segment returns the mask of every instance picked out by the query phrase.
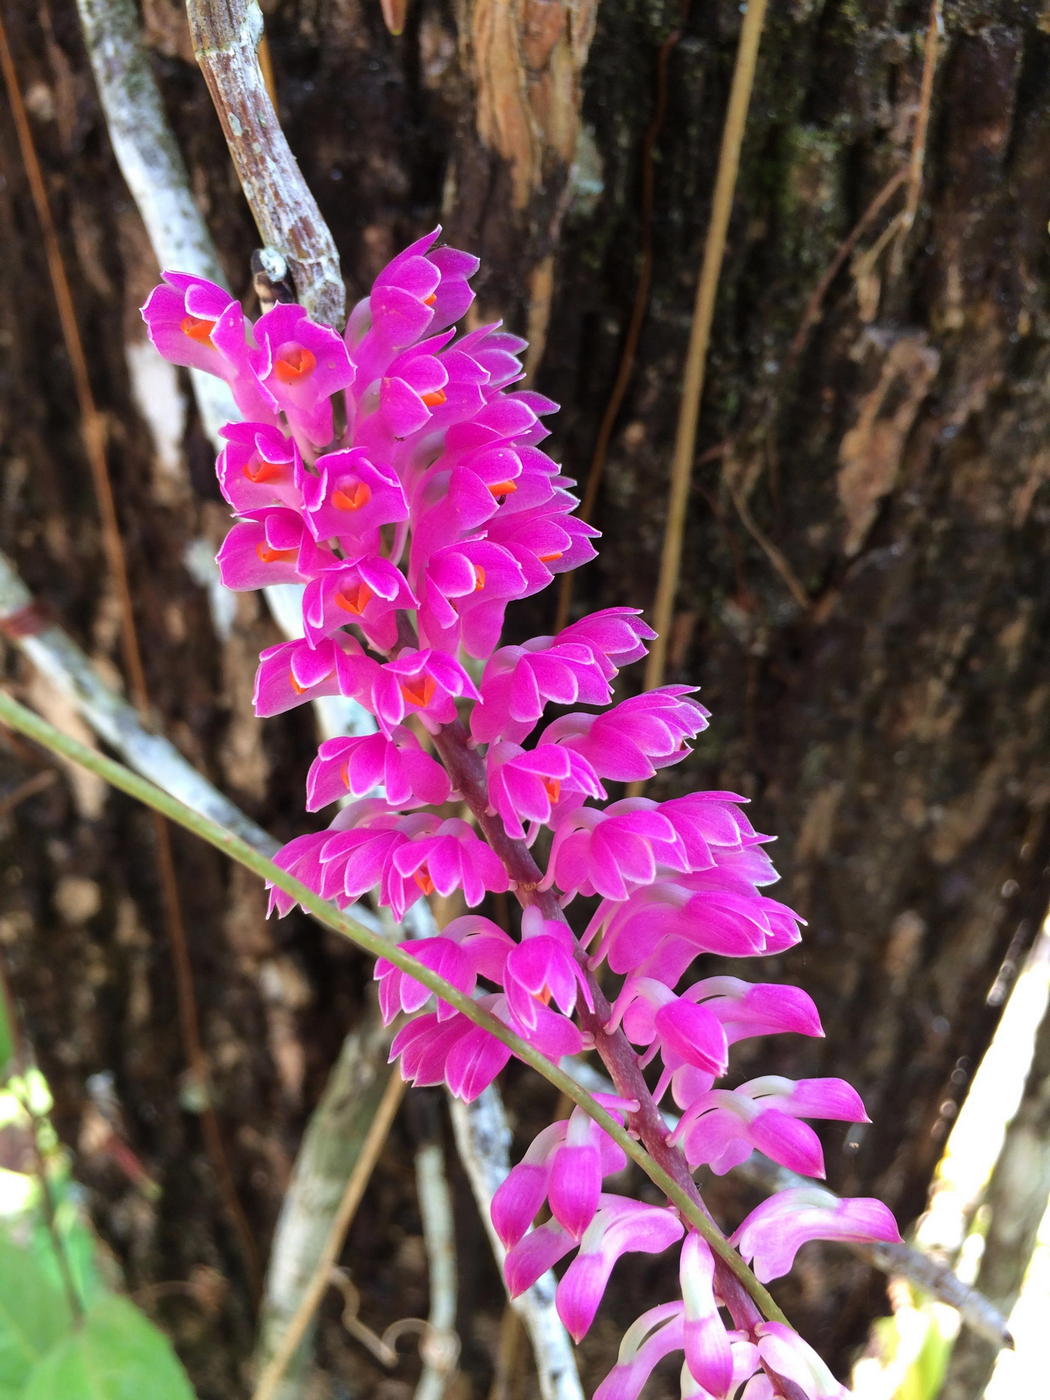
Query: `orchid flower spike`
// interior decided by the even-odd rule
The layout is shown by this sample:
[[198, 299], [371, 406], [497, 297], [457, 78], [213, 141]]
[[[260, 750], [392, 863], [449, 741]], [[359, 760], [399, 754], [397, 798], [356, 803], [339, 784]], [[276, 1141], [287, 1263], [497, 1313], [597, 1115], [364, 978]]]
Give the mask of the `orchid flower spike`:
[[[867, 1121], [859, 1096], [841, 1080], [763, 1076], [728, 1085], [737, 1042], [782, 1033], [822, 1035], [817, 1009], [801, 989], [712, 972], [705, 958], [766, 958], [799, 941], [801, 919], [762, 891], [778, 877], [737, 793], [698, 791], [662, 800], [624, 797], [614, 785], [644, 780], [686, 759], [711, 718], [688, 685], [635, 694], [620, 678], [655, 635], [633, 606], [610, 607], [575, 619], [558, 633], [524, 640], [505, 628], [509, 608], [595, 556], [596, 529], [578, 518], [571, 482], [545, 448], [553, 402], [521, 385], [524, 342], [495, 323], [460, 332], [478, 259], [441, 244], [437, 228], [394, 257], [351, 313], [343, 333], [316, 324], [294, 303], [277, 304], [253, 322], [230, 293], [195, 276], [168, 271], [142, 308], [149, 336], [168, 361], [217, 375], [229, 384], [242, 419], [225, 427], [217, 468], [220, 490], [236, 517], [217, 558], [227, 588], [250, 591], [277, 582], [300, 589], [301, 632], [261, 652], [253, 700], [259, 717], [275, 716], [325, 696], [351, 697], [373, 717], [373, 732], [324, 740], [306, 778], [307, 810], [337, 806], [328, 827], [294, 837], [277, 855], [278, 864], [342, 908], [371, 895], [399, 921], [416, 901], [436, 895], [476, 911], [452, 917], [438, 935], [402, 946], [493, 1016], [496, 1029], [481, 1027], [386, 959], [376, 965], [382, 1018], [397, 1025], [390, 1051], [407, 1080], [475, 1099], [509, 1063], [508, 1029], [553, 1062], [596, 1049], [618, 1087], [601, 1105], [690, 1185], [697, 1165], [723, 1174], [758, 1148], [801, 1174], [823, 1175], [823, 1147], [804, 1119]], [[555, 1301], [574, 1338], [589, 1331], [616, 1263], [627, 1255], [678, 1250], [678, 1296], [645, 1312], [630, 1328], [595, 1400], [636, 1400], [657, 1363], [679, 1354], [681, 1400], [772, 1400], [788, 1386], [793, 1400], [835, 1400], [845, 1392], [792, 1329], [762, 1320], [720, 1258], [669, 1202], [633, 1199], [623, 1149], [581, 1109], [540, 1131], [493, 1198], [492, 1213], [513, 1295], [565, 1260]], [[820, 1186], [781, 1190], [750, 1213], [730, 1238], [763, 1281], [782, 1275], [808, 1239], [896, 1240], [896, 1224], [879, 1201], [837, 1199]], [[480, 911], [491, 895], [514, 894], [522, 916], [501, 927]], [[669, 1091], [682, 1117], [669, 1135], [656, 1105]], [[605, 963], [620, 982], [610, 1007], [595, 978]], [[284, 915], [293, 901], [274, 888], [270, 908]], [[660, 1066], [651, 1092], [641, 1070], [652, 1060]], [[574, 927], [577, 900], [592, 902]]]

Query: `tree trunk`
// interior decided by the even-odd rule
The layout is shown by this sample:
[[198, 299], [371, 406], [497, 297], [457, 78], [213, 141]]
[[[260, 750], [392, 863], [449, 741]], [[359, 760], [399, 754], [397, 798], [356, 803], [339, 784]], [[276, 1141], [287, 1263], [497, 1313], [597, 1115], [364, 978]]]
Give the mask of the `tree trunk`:
[[[780, 895], [809, 918], [806, 941], [771, 972], [808, 987], [822, 1009], [827, 1041], [776, 1044], [781, 1073], [846, 1076], [863, 1091], [873, 1125], [829, 1138], [829, 1184], [845, 1194], [882, 1194], [906, 1224], [920, 1210], [945, 1131], [1047, 901], [1048, 586], [1043, 560], [1048, 508], [1047, 142], [1050, 119], [1050, 37], [1037, 4], [946, 2], [938, 51], [928, 48], [929, 3], [796, 0], [769, 7], [716, 315], [668, 680], [700, 682], [715, 723], [677, 783], [729, 788], [751, 796], [756, 826], [779, 834]], [[735, 0], [685, 6], [641, 0], [416, 0], [400, 40], [362, 0], [273, 5], [267, 29], [284, 127], [339, 243], [353, 300], [394, 250], [441, 219], [451, 241], [481, 254], [480, 310], [533, 337], [534, 384], [564, 404], [553, 439], [570, 475], [585, 479], [641, 277], [652, 275], [638, 355], [614, 428], [593, 518], [605, 533], [601, 557], [575, 583], [573, 609], [652, 602], [683, 359], [740, 20]], [[100, 1226], [137, 1286], [180, 1282], [156, 1303], [206, 1397], [240, 1394], [254, 1324], [243, 1248], [213, 1154], [205, 1153], [175, 998], [150, 821], [74, 773], [20, 793], [48, 760], [13, 743], [2, 751], [7, 870], [2, 931], [10, 976]], [[150, 695], [158, 722], [191, 759], [282, 840], [306, 828], [300, 788], [313, 741], [306, 712], [260, 725], [250, 711], [254, 656], [277, 635], [255, 598], [238, 599], [231, 628], [201, 582], [199, 559], [221, 540], [225, 517], [184, 385], [145, 350], [136, 311], [159, 271], [108, 147], [72, 0], [11, 0], [5, 17], [102, 414]], [[344, 1033], [361, 1011], [368, 969], [357, 956], [301, 920], [265, 924], [261, 891], [178, 832], [173, 839], [196, 998], [225, 1148], [252, 1235], [266, 1246], [302, 1127]], [[38, 225], [7, 108], [0, 113], [6, 366], [0, 385], [0, 534], [38, 596], [110, 673], [119, 662], [117, 611]], [[146, 32], [174, 124], [235, 293], [247, 295], [253, 234], [175, 0], [142, 0]], [[412, 1186], [394, 1145], [375, 1207], [350, 1242], [368, 1268], [370, 1326], [425, 1308], [425, 1281], [376, 1223], [396, 1208], [403, 1236], [418, 1235]], [[815, 1344], [841, 1361], [879, 1301], [877, 1282], [844, 1255], [815, 1252], [784, 1299]], [[332, 1326], [326, 1361], [343, 1377], [371, 1377], [369, 1361]], [[110, 1075], [121, 1121], [108, 1133], [86, 1084]], [[62, 708], [23, 664], [10, 660], [10, 678], [43, 711]], [[120, 1165], [123, 1140], [163, 1191], [158, 1205]], [[554, 624], [548, 597], [511, 620], [523, 633]], [[744, 1206], [721, 1187], [727, 1225]]]

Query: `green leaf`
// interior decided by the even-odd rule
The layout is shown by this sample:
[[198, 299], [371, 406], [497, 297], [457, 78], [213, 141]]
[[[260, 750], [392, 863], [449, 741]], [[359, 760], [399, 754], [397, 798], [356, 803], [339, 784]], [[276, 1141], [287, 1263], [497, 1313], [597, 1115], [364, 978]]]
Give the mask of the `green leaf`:
[[0, 1400], [14, 1400], [21, 1395], [27, 1378], [40, 1360], [66, 1335], [72, 1325], [72, 1318], [65, 1295], [36, 1259], [0, 1233]]
[[126, 1299], [112, 1296], [98, 1303], [86, 1316], [81, 1325], [34, 1368], [19, 1400], [123, 1400], [194, 1400], [192, 1388], [167, 1339]]
[[6, 1080], [8, 1068], [14, 1056], [14, 1035], [8, 998], [5, 987], [0, 986], [0, 1079]]

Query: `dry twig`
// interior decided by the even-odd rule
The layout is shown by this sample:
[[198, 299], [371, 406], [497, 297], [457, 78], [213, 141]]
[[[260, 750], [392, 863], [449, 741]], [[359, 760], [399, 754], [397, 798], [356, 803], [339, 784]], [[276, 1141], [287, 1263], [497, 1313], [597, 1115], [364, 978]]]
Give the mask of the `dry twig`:
[[342, 1196], [328, 1227], [324, 1243], [309, 1281], [301, 1293], [297, 1307], [272, 1358], [266, 1366], [253, 1393], [252, 1400], [276, 1400], [284, 1372], [306, 1333], [329, 1283], [331, 1273], [403, 1096], [405, 1085], [398, 1071], [394, 1070], [388, 1077], [384, 1091], [360, 1150]]
[[939, 54], [942, 29], [942, 0], [930, 0], [920, 91], [912, 142], [905, 203], [897, 229], [898, 237], [890, 263], [891, 276], [898, 277], [903, 267], [905, 241], [914, 224], [921, 194], [934, 81]]
[[[272, 1243], [256, 1358], [262, 1375], [286, 1345], [290, 1329], [331, 1232], [347, 1181], [357, 1172], [371, 1123], [379, 1110], [390, 1081], [380, 1072], [389, 1042], [388, 1032], [374, 1022], [347, 1035], [318, 1103], [310, 1117], [281, 1208]], [[273, 1400], [294, 1400], [302, 1393], [304, 1373], [308, 1364], [312, 1318], [308, 1318], [297, 1343], [290, 1349], [284, 1375], [273, 1382]], [[371, 1150], [367, 1160], [370, 1168], [376, 1157]]]
[[[668, 35], [658, 50], [653, 109], [641, 141], [641, 192], [639, 216], [639, 268], [634, 297], [617, 371], [600, 423], [578, 513], [580, 518], [591, 522], [603, 474], [613, 430], [632, 376], [639, 342], [649, 304], [653, 269], [653, 225], [655, 194], [655, 160], [656, 144], [663, 127], [667, 106], [668, 70], [671, 54], [679, 42], [691, 8], [690, 0], [684, 0], [679, 26]], [[574, 581], [573, 570], [561, 576], [554, 632], [560, 631], [568, 622]]]
[[672, 463], [666, 528], [652, 622], [658, 634], [652, 645], [646, 668], [645, 686], [651, 690], [663, 683], [676, 592], [678, 586], [686, 517], [709, 342], [747, 116], [767, 0], [750, 0], [744, 17], [726, 117], [709, 223], [697, 287]]

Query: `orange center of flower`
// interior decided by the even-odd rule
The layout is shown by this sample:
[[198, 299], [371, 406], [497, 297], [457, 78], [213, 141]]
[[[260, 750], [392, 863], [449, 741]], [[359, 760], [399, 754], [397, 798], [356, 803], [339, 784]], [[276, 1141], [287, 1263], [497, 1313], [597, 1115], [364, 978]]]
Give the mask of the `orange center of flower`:
[[513, 493], [518, 489], [514, 481], [506, 481], [489, 484], [488, 488], [491, 494], [495, 497], [505, 496]]
[[349, 790], [350, 786], [349, 764], [346, 764], [341, 767], [340, 773], [341, 779], [345, 787]]
[[268, 462], [257, 454], [253, 454], [243, 468], [243, 474], [254, 483], [262, 483], [280, 476], [283, 470], [282, 464]]
[[336, 489], [331, 495], [330, 502], [337, 509], [348, 511], [355, 511], [362, 508], [370, 501], [372, 494], [371, 488], [364, 482], [358, 481]]
[[559, 780], [551, 778], [545, 778], [543, 781], [543, 786], [552, 804], [556, 804], [560, 797], [560, 789], [561, 785]]
[[439, 389], [421, 395], [421, 400], [423, 404], [429, 407], [434, 407], [439, 406], [447, 401], [447, 395], [443, 389]]
[[556, 551], [548, 554], [538, 556], [539, 562], [545, 562], [543, 563], [553, 562], [561, 558], [563, 553], [562, 551]]
[[485, 584], [486, 576], [484, 568], [479, 565], [475, 567], [475, 577], [474, 592], [479, 591], [483, 589]]
[[339, 607], [354, 615], [361, 615], [374, 595], [373, 591], [364, 583], [359, 581], [355, 584], [349, 585], [336, 593], [334, 600]]
[[296, 343], [289, 343], [280, 348], [274, 362], [273, 372], [276, 378], [284, 383], [293, 383], [310, 374], [315, 368], [317, 363], [316, 356], [307, 348]]
[[272, 549], [261, 541], [256, 547], [257, 556], [264, 564], [294, 560], [298, 554], [298, 549]]
[[423, 864], [415, 873], [414, 880], [424, 895], [431, 895], [434, 891], [434, 884], [426, 864]]
[[196, 317], [188, 314], [180, 323], [180, 330], [188, 337], [203, 344], [211, 345], [211, 335], [216, 322]]
[[423, 299], [423, 304], [430, 306], [436, 305], [437, 296], [435, 292]]
[[403, 698], [410, 704], [423, 708], [429, 704], [436, 691], [436, 683], [429, 674], [426, 673], [400, 683], [400, 688]]

